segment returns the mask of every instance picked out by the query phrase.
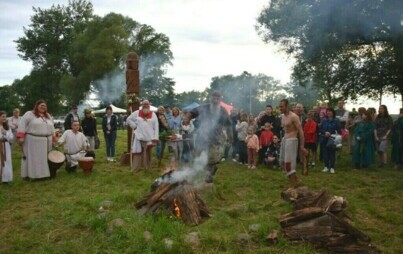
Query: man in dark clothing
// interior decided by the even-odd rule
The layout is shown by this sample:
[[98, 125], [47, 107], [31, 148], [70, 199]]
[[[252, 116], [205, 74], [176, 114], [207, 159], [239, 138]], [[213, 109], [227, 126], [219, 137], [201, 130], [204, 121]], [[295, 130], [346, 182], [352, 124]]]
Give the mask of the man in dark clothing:
[[[71, 129], [72, 124], [75, 120], [76, 121], [80, 123], [80, 120], [77, 112], [78, 110], [77, 106], [75, 105], [74, 104], [71, 108], [71, 113], [68, 114], [65, 119], [64, 126], [64, 130], [67, 130]], [[80, 130], [81, 132], [81, 127]]]
[[264, 128], [265, 123], [270, 123], [271, 127], [272, 125], [272, 130], [275, 135], [279, 135], [279, 126], [280, 128], [279, 120], [272, 114], [273, 110], [272, 106], [271, 105], [267, 105], [265, 109], [265, 114], [261, 116], [259, 120], [258, 121], [258, 126], [260, 130], [263, 126]]
[[232, 143], [232, 134], [231, 121], [226, 110], [220, 105], [221, 95], [219, 92], [215, 91], [212, 95], [209, 104], [202, 105], [194, 109], [187, 114], [190, 119], [198, 118], [200, 124], [197, 130], [197, 139], [196, 148], [199, 152], [206, 151], [208, 155], [208, 160], [206, 168], [207, 174], [205, 179], [206, 183], [213, 183], [213, 177], [218, 169], [217, 166], [220, 160], [220, 148], [223, 144], [224, 135], [223, 131], [225, 128], [227, 135], [228, 143]]

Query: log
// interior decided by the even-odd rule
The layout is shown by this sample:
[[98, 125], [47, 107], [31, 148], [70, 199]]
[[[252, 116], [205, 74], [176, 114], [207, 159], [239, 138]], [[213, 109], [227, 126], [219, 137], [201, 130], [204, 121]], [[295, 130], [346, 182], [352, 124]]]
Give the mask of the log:
[[142, 199], [135, 204], [135, 206], [141, 214], [148, 214], [146, 213], [157, 214], [163, 210], [168, 210], [188, 224], [193, 225], [197, 225], [201, 223], [203, 218], [210, 217], [208, 209], [204, 202], [187, 182], [168, 183], [162, 183], [155, 188]]
[[322, 209], [318, 207], [309, 207], [303, 209], [297, 210], [293, 212], [285, 214], [280, 216], [280, 224], [282, 227], [286, 227], [291, 226], [304, 221], [314, 218], [322, 216], [324, 213]]

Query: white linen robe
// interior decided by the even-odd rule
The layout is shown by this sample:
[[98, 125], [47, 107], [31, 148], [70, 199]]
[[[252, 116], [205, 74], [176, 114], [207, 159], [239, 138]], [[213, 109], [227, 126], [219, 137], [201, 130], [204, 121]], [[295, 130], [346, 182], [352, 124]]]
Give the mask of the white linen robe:
[[64, 151], [66, 155], [67, 160], [70, 162], [70, 167], [72, 167], [78, 165], [78, 161], [85, 156], [86, 152], [86, 151], [89, 147], [89, 143], [88, 140], [83, 133], [79, 132], [75, 133], [71, 130], [66, 130], [63, 134], [58, 141], [59, 144], [64, 144]]
[[55, 134], [53, 122], [53, 118], [36, 117], [32, 111], [28, 111], [23, 115], [17, 133], [17, 137], [22, 136], [24, 137], [23, 150], [23, 156], [21, 164], [21, 175], [23, 178], [28, 177], [32, 179], [50, 177], [50, 173], [48, 163], [48, 153], [52, 148], [52, 139]]
[[[0, 127], [0, 145], [2, 145], [5, 156], [5, 158], [4, 167], [2, 167], [0, 162], [1, 173], [2, 171], [1, 180], [3, 182], [11, 182], [13, 179], [13, 170], [12, 166], [11, 149], [11, 145], [13, 141], [14, 137], [11, 128], [5, 133], [7, 134], [2, 134], [3, 127], [1, 125]], [[0, 159], [2, 155], [3, 154], [0, 154]]]

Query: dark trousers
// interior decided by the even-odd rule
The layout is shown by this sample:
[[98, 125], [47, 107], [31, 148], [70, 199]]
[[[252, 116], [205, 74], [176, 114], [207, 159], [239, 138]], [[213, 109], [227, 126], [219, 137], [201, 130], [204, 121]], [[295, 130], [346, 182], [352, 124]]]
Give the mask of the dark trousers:
[[264, 158], [265, 160], [265, 153], [267, 150], [268, 146], [262, 146], [262, 147], [259, 151], [258, 162], [259, 164], [263, 164], [265, 162]]
[[236, 154], [239, 153], [238, 143], [240, 142], [238, 140], [235, 136], [232, 144], [232, 159], [235, 159], [236, 158]]
[[239, 162], [242, 163], [247, 163], [247, 146], [245, 141], [240, 141], [238, 142], [239, 156]]
[[109, 133], [110, 134], [104, 133], [104, 135], [106, 146], [106, 151], [107, 157], [114, 157], [115, 155], [115, 147], [116, 135], [117, 135], [116, 131], [113, 131]]
[[332, 147], [328, 147], [325, 145], [323, 145], [323, 154], [324, 164], [328, 169], [333, 168], [335, 167], [336, 153], [336, 149]]

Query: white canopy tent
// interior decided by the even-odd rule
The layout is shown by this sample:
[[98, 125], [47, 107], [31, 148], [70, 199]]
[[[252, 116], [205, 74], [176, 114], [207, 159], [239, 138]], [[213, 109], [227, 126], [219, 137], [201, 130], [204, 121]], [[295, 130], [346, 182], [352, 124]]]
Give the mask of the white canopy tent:
[[[118, 114], [127, 113], [127, 110], [125, 109], [119, 108], [113, 105], [113, 104], [109, 105], [112, 107], [112, 112]], [[98, 114], [107, 112], [106, 111], [106, 106], [105, 108], [92, 111], [94, 112], [92, 113]], [[153, 112], [157, 112], [158, 108], [154, 107], [155, 106], [150, 105], [150, 110]], [[140, 108], [141, 110], [141, 107]]]
[[[117, 107], [112, 104], [109, 106], [112, 108], [112, 112], [115, 113], [119, 114], [120, 113], [126, 113], [127, 111], [128, 110]], [[93, 113], [97, 114], [101, 113], [105, 113], [106, 111], [106, 106], [105, 108], [96, 110], [93, 111]]]

